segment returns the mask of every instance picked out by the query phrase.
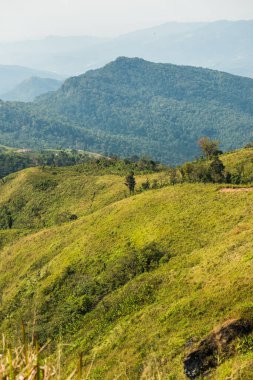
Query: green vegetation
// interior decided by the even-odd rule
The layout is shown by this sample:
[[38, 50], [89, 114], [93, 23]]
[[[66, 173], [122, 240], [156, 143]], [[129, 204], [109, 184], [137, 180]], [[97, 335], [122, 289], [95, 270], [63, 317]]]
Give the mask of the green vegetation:
[[[0, 186], [1, 229], [0, 234], [0, 329], [4, 334], [8, 346], [18, 345], [21, 321], [26, 323], [27, 341], [35, 336], [41, 347], [51, 339], [40, 360], [47, 356], [50, 367], [57, 368], [60, 344], [62, 379], [76, 371], [78, 359], [82, 353], [81, 365], [84, 378], [109, 380], [113, 378], [132, 379], [185, 379], [183, 361], [188, 349], [205, 337], [218, 325], [232, 318], [253, 319], [252, 297], [253, 193], [251, 186], [253, 167], [253, 150], [249, 148], [191, 163], [194, 168], [211, 167], [215, 174], [222, 172], [235, 176], [241, 173], [240, 182], [244, 186], [207, 183], [182, 183], [182, 168], [154, 168], [152, 161], [127, 161], [101, 159], [70, 167], [29, 168], [5, 177]], [[253, 374], [252, 363], [253, 357], [252, 344], [253, 334], [236, 338], [232, 356], [217, 358], [218, 367], [211, 372], [211, 379], [226, 380], [229, 376], [239, 380], [244, 372], [250, 379]], [[134, 170], [136, 183], [134, 196], [130, 196], [125, 184], [125, 177]], [[241, 191], [222, 191], [229, 186], [237, 186]]]
[[208, 159], [212, 158], [212, 157], [217, 155], [222, 152], [219, 151], [219, 142], [217, 141], [212, 140], [208, 137], [202, 137], [198, 142], [201, 149], [205, 157]]
[[125, 184], [129, 190], [131, 196], [132, 195], [133, 195], [135, 191], [136, 181], [134, 176], [134, 172], [132, 172], [126, 176], [125, 180]]
[[101, 69], [90, 71], [83, 75], [68, 79], [59, 90], [51, 94], [42, 96], [34, 103], [27, 104], [6, 102], [0, 102], [0, 141], [4, 144], [12, 146], [17, 145], [35, 149], [55, 148], [56, 143], [62, 147], [80, 149], [96, 152], [111, 156], [129, 157], [136, 153], [140, 156], [148, 155], [161, 162], [176, 165], [192, 159], [200, 154], [196, 142], [202, 135], [222, 141], [222, 149], [227, 151], [242, 146], [252, 138], [253, 116], [253, 101], [252, 92], [253, 80], [211, 70], [165, 64], [157, 64], [138, 59], [120, 58]]
[[99, 155], [89, 153], [81, 151], [71, 150], [59, 150], [37, 151], [32, 151], [25, 149], [21, 149], [7, 148], [0, 145], [0, 179], [6, 176], [11, 173], [30, 167], [43, 166], [49, 166], [53, 167], [58, 166], [58, 167], [75, 165], [82, 163], [86, 163], [99, 156]]
[[253, 152], [252, 148], [244, 148], [244, 149], [222, 155], [216, 154], [208, 159], [201, 158], [193, 162], [187, 162], [175, 170], [174, 179], [175, 182], [201, 182], [206, 183], [210, 182], [217, 183], [225, 183], [233, 185], [244, 185], [251, 184], [253, 180], [252, 151]]

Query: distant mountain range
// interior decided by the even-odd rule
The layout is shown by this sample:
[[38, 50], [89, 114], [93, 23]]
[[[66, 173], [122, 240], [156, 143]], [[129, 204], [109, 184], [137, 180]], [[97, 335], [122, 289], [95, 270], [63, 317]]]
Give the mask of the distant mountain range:
[[58, 80], [62, 80], [64, 77], [55, 73], [41, 70], [32, 69], [28, 67], [8, 65], [0, 65], [0, 96], [12, 90], [23, 81], [28, 79], [32, 77], [49, 78]]
[[244, 76], [253, 77], [253, 51], [252, 47], [253, 33], [253, 21], [216, 21], [218, 22], [188, 23], [180, 23], [172, 22], [159, 26], [130, 33], [116, 38], [106, 39], [85, 36], [77, 37], [51, 37], [38, 41], [27, 41], [0, 45], [0, 62], [4, 64], [17, 64], [55, 72], [65, 76], [70, 76], [80, 74], [92, 68], [98, 68], [120, 56], [138, 57], [155, 62], [160, 62], [198, 66], [216, 69]]
[[19, 84], [12, 90], [6, 93], [1, 96], [2, 100], [15, 101], [29, 102], [34, 100], [38, 96], [45, 93], [58, 90], [62, 83], [62, 81], [57, 80], [49, 78], [32, 77], [25, 80]]
[[[59, 73], [61, 76], [66, 77], [80, 73], [94, 67], [89, 63], [91, 52], [95, 46], [99, 46], [107, 41], [107, 40], [101, 38], [85, 36], [66, 37], [50, 36], [41, 40], [32, 40], [0, 44], [0, 63], [11, 65], [16, 64], [35, 68], [41, 70], [41, 69]], [[52, 78], [49, 74], [48, 77]]]
[[155, 159], [172, 164], [177, 164], [193, 158], [199, 154], [196, 140], [205, 135], [221, 140], [223, 149], [228, 150], [239, 147], [253, 139], [253, 79], [245, 78], [211, 70], [192, 67], [152, 63], [141, 59], [121, 57], [101, 69], [90, 71], [83, 75], [66, 80], [59, 90], [39, 97], [35, 103], [0, 103], [0, 144], [33, 148], [77, 148], [100, 153], [114, 154], [125, 157], [133, 155], [148, 155]]

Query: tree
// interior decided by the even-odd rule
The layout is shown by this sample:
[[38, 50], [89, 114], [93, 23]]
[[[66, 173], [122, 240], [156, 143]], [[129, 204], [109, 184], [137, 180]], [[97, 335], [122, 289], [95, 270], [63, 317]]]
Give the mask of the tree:
[[195, 167], [194, 166], [192, 163], [187, 162], [181, 166], [180, 170], [183, 180], [188, 181], [193, 181], [193, 175]]
[[210, 182], [211, 178], [210, 173], [210, 168], [204, 163], [200, 161], [196, 164], [190, 163], [186, 163], [182, 166], [180, 170], [182, 177], [184, 181], [193, 182], [204, 182], [202, 183]]
[[170, 182], [173, 186], [174, 185], [176, 184], [178, 180], [177, 173], [177, 169], [173, 167], [172, 167], [169, 172], [170, 176]]
[[224, 164], [222, 162], [217, 155], [213, 160], [210, 165], [210, 171], [211, 177], [213, 182], [218, 183], [224, 182], [225, 178], [225, 173], [224, 175], [225, 168]]
[[253, 148], [253, 141], [252, 141], [248, 143], [244, 146], [244, 149], [251, 148]]
[[134, 172], [131, 172], [130, 174], [126, 176], [125, 180], [125, 184], [128, 188], [130, 192], [130, 195], [135, 193], [134, 192], [136, 183], [136, 181], [134, 176]]
[[8, 228], [11, 229], [12, 229], [13, 223], [13, 219], [10, 213], [7, 215], [7, 220]]
[[203, 137], [199, 139], [198, 144], [206, 158], [209, 159], [218, 154], [222, 152], [219, 151], [219, 141], [215, 140], [212, 140], [208, 137]]

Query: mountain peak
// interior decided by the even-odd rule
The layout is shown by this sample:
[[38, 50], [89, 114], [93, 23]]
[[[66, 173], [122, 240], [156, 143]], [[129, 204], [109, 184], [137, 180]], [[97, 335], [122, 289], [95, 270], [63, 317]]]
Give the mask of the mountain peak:
[[129, 65], [144, 64], [152, 63], [140, 58], [136, 57], [132, 57], [120, 56], [119, 57], [115, 59], [115, 60], [111, 62], [107, 65], [105, 66], [122, 66]]

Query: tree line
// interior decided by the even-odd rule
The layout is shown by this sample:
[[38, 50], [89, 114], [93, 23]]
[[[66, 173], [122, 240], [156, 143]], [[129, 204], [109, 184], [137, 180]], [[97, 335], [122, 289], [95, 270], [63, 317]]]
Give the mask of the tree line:
[[[231, 173], [225, 166], [220, 157], [223, 153], [220, 149], [220, 142], [217, 140], [213, 140], [208, 137], [203, 137], [198, 140], [198, 144], [201, 150], [202, 154], [195, 162], [187, 162], [180, 166], [176, 167], [167, 167], [166, 170], [168, 173], [169, 180], [162, 184], [155, 180], [154, 179], [152, 185], [148, 179], [142, 183], [137, 192], [156, 188], [166, 186], [169, 184], [174, 185], [177, 183], [187, 182], [192, 183], [198, 182], [205, 183], [218, 183], [237, 184], [251, 182], [252, 180], [251, 176], [245, 175], [244, 169], [243, 165], [238, 164], [235, 171]], [[125, 177], [125, 183], [131, 195], [135, 193], [136, 183], [133, 170]], [[253, 143], [248, 143], [244, 148], [253, 148]]]

